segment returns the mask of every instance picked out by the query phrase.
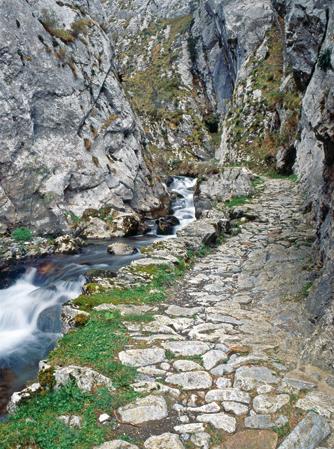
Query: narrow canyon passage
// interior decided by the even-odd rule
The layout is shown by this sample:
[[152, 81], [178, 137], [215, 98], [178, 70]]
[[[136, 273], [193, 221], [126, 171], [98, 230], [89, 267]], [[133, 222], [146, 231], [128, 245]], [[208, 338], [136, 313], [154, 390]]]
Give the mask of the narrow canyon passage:
[[[133, 388], [147, 396], [118, 409], [120, 432], [133, 436], [135, 441], [146, 441], [143, 447], [150, 449], [202, 448], [253, 449], [317, 447], [331, 432], [323, 416], [330, 418], [334, 411], [334, 389], [328, 385], [329, 374], [301, 362], [299, 342], [309, 325], [302, 309], [302, 299], [311, 281], [308, 269], [312, 262], [312, 246], [313, 232], [306, 223], [306, 216], [302, 214], [300, 197], [295, 184], [289, 180], [267, 179], [251, 202], [240, 208], [249, 220], [241, 225], [238, 235], [230, 237], [211, 253], [198, 261], [174, 289], [169, 302], [159, 307], [135, 306], [136, 312], [154, 313], [154, 321], [147, 324], [132, 323], [127, 326], [132, 338], [129, 348], [118, 355], [124, 364], [138, 368], [139, 376]], [[108, 443], [100, 448], [137, 448], [137, 444]], [[119, 305], [123, 315], [135, 310], [127, 305]], [[333, 448], [333, 437], [324, 446]]]

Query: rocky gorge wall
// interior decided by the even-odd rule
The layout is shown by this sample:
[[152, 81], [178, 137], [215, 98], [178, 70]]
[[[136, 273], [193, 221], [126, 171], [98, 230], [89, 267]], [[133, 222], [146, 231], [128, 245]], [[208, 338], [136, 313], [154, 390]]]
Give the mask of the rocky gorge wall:
[[11, 1], [1, 0], [1, 45], [0, 59], [1, 113], [0, 130], [1, 138], [0, 177], [0, 218], [2, 231], [20, 224], [33, 228], [40, 233], [65, 232], [72, 217], [80, 217], [86, 209], [93, 208], [97, 210], [107, 206], [114, 210], [148, 212], [161, 206], [159, 198], [165, 194], [163, 186], [148, 170], [143, 157], [143, 135], [140, 123], [126, 98], [114, 68], [115, 60], [111, 39], [104, 30], [105, 11], [100, 1], [89, 2], [74, 0], [66, 3], [47, 0], [33, 1]]
[[311, 212], [317, 228], [317, 236], [314, 246], [318, 249], [317, 274], [306, 300], [306, 307], [310, 315], [310, 321], [316, 325], [314, 333], [305, 344], [304, 357], [324, 366], [333, 368], [333, 291], [333, 173], [334, 151], [334, 81], [333, 32], [334, 6], [331, 1], [303, 0], [275, 0], [272, 4], [272, 16], [271, 27], [260, 45], [245, 59], [237, 74], [234, 92], [226, 114], [223, 118], [221, 144], [215, 155], [224, 164], [239, 164], [246, 165], [258, 172], [276, 172], [297, 175], [301, 191], [304, 196], [304, 211]]

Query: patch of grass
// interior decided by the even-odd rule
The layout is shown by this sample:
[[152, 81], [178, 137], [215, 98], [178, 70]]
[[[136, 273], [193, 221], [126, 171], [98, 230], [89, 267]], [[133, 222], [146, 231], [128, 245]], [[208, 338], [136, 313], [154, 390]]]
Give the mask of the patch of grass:
[[72, 32], [71, 30], [68, 30], [60, 28], [53, 28], [48, 30], [51, 35], [62, 40], [65, 44], [69, 44], [75, 42], [76, 38]]
[[259, 176], [254, 177], [251, 181], [252, 187], [256, 189], [258, 187], [264, 184], [264, 179]]
[[56, 349], [49, 356], [51, 364], [63, 366], [73, 364], [85, 366], [89, 366], [111, 378], [116, 386], [126, 385], [133, 381], [135, 374], [135, 370], [121, 364], [114, 358], [117, 353], [121, 351], [128, 342], [128, 337], [119, 312], [115, 311], [111, 312], [92, 312], [90, 319], [85, 326], [79, 328], [71, 331], [62, 338], [59, 342]]
[[291, 429], [289, 423], [287, 423], [283, 426], [279, 427], [274, 427], [273, 430], [278, 436], [280, 440], [280, 441], [284, 439], [291, 431]]
[[247, 196], [241, 195], [243, 196], [238, 196], [234, 197], [229, 200], [225, 201], [225, 206], [229, 208], [232, 208], [246, 204], [249, 200], [249, 197]]
[[285, 179], [289, 180], [293, 182], [298, 182], [298, 176], [294, 174], [290, 175], [288, 175], [280, 174], [275, 171], [268, 171], [264, 174], [268, 177], [274, 179]]
[[313, 282], [310, 282], [310, 281], [306, 283], [303, 287], [301, 291], [301, 294], [303, 298], [306, 298], [309, 294], [312, 288], [313, 284]]
[[[167, 265], [165, 266], [155, 266], [150, 269], [149, 272], [151, 279], [149, 283], [132, 288], [115, 288], [111, 290], [90, 295], [80, 295], [74, 302], [75, 304], [84, 310], [89, 310], [98, 305], [106, 303], [113, 304], [140, 304], [160, 302], [166, 299], [166, 290], [178, 277], [182, 276], [186, 268], [186, 263], [180, 260], [178, 266], [174, 268]], [[142, 272], [147, 274], [147, 267], [142, 267]], [[140, 272], [140, 268], [136, 267], [136, 271]]]
[[122, 317], [123, 322], [124, 321], [135, 322], [150, 322], [154, 321], [154, 316], [151, 314], [128, 314]]
[[25, 227], [19, 227], [21, 228], [17, 228], [12, 231], [11, 234], [12, 239], [13, 239], [18, 242], [24, 242], [31, 241], [33, 237], [32, 232], [31, 230]]
[[165, 352], [165, 356], [167, 360], [173, 360], [175, 358], [175, 354], [171, 351], [167, 349]]
[[[37, 395], [19, 407], [15, 414], [9, 417], [8, 421], [0, 424], [1, 449], [11, 449], [20, 445], [24, 447], [31, 447], [43, 449], [88, 449], [105, 441], [107, 433], [110, 432], [110, 428], [96, 424], [99, 413], [106, 412], [110, 413], [121, 405], [137, 397], [137, 393], [130, 391], [123, 391], [118, 394], [111, 394], [105, 389], [98, 389], [94, 394], [80, 391], [74, 383], [70, 383], [60, 389]], [[73, 415], [79, 415], [82, 419], [82, 425], [81, 429], [69, 427], [57, 419], [59, 415]]]

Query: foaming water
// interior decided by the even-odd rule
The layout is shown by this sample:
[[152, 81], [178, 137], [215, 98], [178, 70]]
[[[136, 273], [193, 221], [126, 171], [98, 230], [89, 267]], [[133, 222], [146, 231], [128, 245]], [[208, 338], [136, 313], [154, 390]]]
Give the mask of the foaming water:
[[[37, 268], [29, 268], [23, 276], [17, 280], [15, 284], [7, 289], [1, 291], [0, 324], [0, 367], [16, 369], [26, 362], [28, 352], [30, 358], [41, 359], [46, 351], [59, 336], [60, 330], [58, 317], [45, 313], [79, 295], [85, 280], [83, 276], [79, 276], [77, 280], [69, 281], [59, 280], [45, 286], [38, 286]], [[43, 313], [48, 316], [48, 322], [43, 321]]]
[[174, 177], [173, 181], [169, 187], [170, 191], [177, 194], [178, 196], [173, 203], [172, 207], [174, 216], [179, 219], [180, 223], [179, 225], [175, 227], [175, 235], [178, 230], [183, 228], [195, 220], [195, 216], [194, 193], [194, 188], [197, 182], [196, 178], [180, 177]]
[[[54, 255], [35, 260], [26, 268], [24, 273], [10, 287], [0, 290], [0, 415], [5, 412], [6, 405], [12, 393], [22, 388], [27, 381], [34, 378], [37, 372], [39, 361], [43, 359], [54, 346], [62, 331], [61, 318], [61, 308], [64, 303], [80, 295], [85, 281], [85, 274], [92, 269], [105, 269], [115, 271], [136, 259], [141, 257], [140, 252], [130, 256], [112, 256], [107, 251], [107, 247], [110, 241], [95, 241], [83, 248], [80, 254], [70, 255]], [[177, 231], [196, 219], [193, 197], [193, 191], [197, 180], [183, 177], [175, 177], [170, 186], [170, 191], [177, 194], [172, 206], [174, 215], [179, 219], [180, 224], [175, 226], [173, 236], [157, 236], [155, 230], [150, 235], [138, 236], [123, 240], [139, 249], [157, 240], [175, 236]]]

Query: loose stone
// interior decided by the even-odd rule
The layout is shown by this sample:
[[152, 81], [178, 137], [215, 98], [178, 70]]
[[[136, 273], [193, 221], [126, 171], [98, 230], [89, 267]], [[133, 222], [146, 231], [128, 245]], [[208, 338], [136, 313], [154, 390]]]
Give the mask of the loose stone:
[[203, 310], [202, 307], [182, 307], [174, 305], [172, 305], [167, 308], [166, 313], [169, 315], [187, 317], [193, 317], [193, 316], [198, 314], [199, 313]]
[[201, 448], [202, 449], [209, 449], [210, 445], [210, 441], [211, 439], [210, 434], [209, 434], [205, 432], [198, 432], [200, 433], [193, 434], [191, 437], [191, 442], [196, 446]]
[[225, 388], [227, 389], [222, 389], [212, 390], [207, 393], [205, 398], [206, 402], [223, 401], [231, 401], [249, 404], [251, 399], [249, 394], [245, 392], [241, 391], [236, 388]]
[[180, 386], [184, 390], [194, 390], [207, 389], [212, 386], [212, 378], [207, 372], [203, 371], [191, 371], [193, 372], [188, 372], [176, 374], [168, 375], [166, 378], [166, 382], [171, 384]]
[[123, 364], [135, 367], [141, 367], [149, 365], [152, 365], [163, 362], [165, 359], [165, 351], [160, 348], [149, 348], [147, 349], [135, 349], [131, 350], [123, 351], [119, 353], [119, 359]]
[[168, 342], [161, 344], [165, 349], [170, 351], [178, 355], [190, 357], [189, 356], [201, 355], [208, 351], [210, 347], [207, 343], [196, 341], [176, 341], [172, 342]]
[[222, 404], [225, 411], [227, 412], [231, 412], [236, 415], [239, 416], [247, 414], [248, 410], [248, 406], [245, 405], [237, 402], [229, 401], [224, 401]]
[[184, 447], [178, 435], [170, 433], [166, 433], [157, 436], [153, 436], [146, 440], [144, 444], [144, 448], [147, 449], [184, 449]]
[[275, 413], [290, 401], [290, 396], [285, 394], [275, 396], [263, 395], [259, 395], [254, 398], [253, 402], [253, 406], [254, 410], [258, 413], [269, 414]]
[[266, 367], [253, 366], [251, 367], [241, 367], [236, 370], [234, 383], [234, 387], [239, 388], [245, 391], [249, 391], [261, 385], [266, 384], [276, 384], [279, 382], [279, 378], [273, 374], [271, 370]]
[[269, 429], [275, 426], [271, 419], [271, 415], [253, 415], [251, 416], [246, 417], [244, 422], [246, 428], [261, 429]]
[[98, 419], [99, 423], [103, 424], [111, 420], [111, 418], [108, 414], [104, 413], [105, 414], [101, 414]]
[[192, 423], [190, 424], [186, 424], [175, 426], [174, 429], [177, 432], [181, 434], [189, 434], [201, 432], [204, 432], [205, 428], [203, 423]]
[[229, 433], [231, 433], [235, 432], [236, 428], [236, 419], [224, 413], [221, 413], [217, 414], [207, 414], [199, 415], [197, 418], [198, 422], [209, 423], [217, 429], [220, 429], [225, 431]]
[[179, 371], [183, 371], [181, 372], [189, 371], [200, 370], [203, 368], [198, 363], [188, 360], [176, 360], [173, 365], [176, 370]]
[[144, 423], [149, 421], [160, 420], [167, 417], [168, 415], [167, 405], [165, 400], [163, 397], [150, 395], [144, 398], [137, 399], [136, 401], [118, 409], [118, 413], [120, 417], [121, 422], [135, 425]]
[[205, 369], [210, 370], [220, 362], [222, 361], [226, 361], [228, 358], [226, 352], [225, 352], [218, 350], [212, 350], [203, 355], [203, 364]]
[[103, 443], [103, 444], [97, 447], [92, 448], [94, 449], [139, 449], [138, 446], [131, 444], [122, 440], [114, 440], [112, 441]]
[[202, 405], [204, 406], [196, 407], [187, 407], [187, 411], [197, 413], [216, 413], [220, 411], [220, 407], [216, 402], [212, 402], [210, 403]]

